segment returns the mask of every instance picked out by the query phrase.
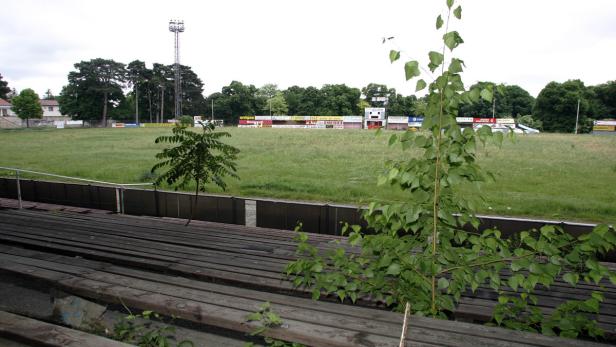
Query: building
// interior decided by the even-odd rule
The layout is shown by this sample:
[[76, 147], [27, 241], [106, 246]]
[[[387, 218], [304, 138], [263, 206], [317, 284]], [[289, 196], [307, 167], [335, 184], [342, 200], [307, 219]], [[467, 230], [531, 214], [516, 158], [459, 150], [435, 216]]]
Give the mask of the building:
[[[43, 111], [43, 115], [41, 120], [31, 120], [31, 125], [53, 125], [57, 122], [64, 122], [70, 120], [70, 116], [65, 116], [60, 113], [59, 104], [57, 100], [39, 100]], [[3, 99], [0, 99], [0, 128], [9, 128], [25, 126], [25, 123], [13, 112], [11, 103]]]
[[7, 101], [3, 99], [0, 98], [0, 117], [14, 117], [15, 115], [11, 109], [12, 105]]
[[22, 126], [22, 120], [15, 115], [11, 108], [12, 107], [11, 103], [5, 100], [0, 98], [0, 128], [14, 128]]
[[70, 120], [70, 117], [62, 115], [60, 112], [59, 104], [57, 100], [40, 100], [41, 106], [43, 110], [43, 120], [52, 122], [57, 121], [65, 121]]

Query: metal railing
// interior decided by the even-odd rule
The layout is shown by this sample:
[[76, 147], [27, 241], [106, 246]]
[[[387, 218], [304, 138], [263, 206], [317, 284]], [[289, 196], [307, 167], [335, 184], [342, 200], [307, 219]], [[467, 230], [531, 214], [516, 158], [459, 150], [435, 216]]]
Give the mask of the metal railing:
[[116, 212], [124, 215], [124, 191], [126, 187], [135, 186], [147, 186], [152, 185], [156, 190], [156, 186], [153, 182], [143, 183], [116, 183], [68, 176], [61, 175], [18, 168], [6, 167], [0, 166], [0, 170], [14, 171], [16, 180], [17, 188], [18, 205], [21, 210], [23, 207], [21, 192], [20, 173], [26, 173], [51, 177], [83, 182], [94, 183], [115, 188], [116, 206]]

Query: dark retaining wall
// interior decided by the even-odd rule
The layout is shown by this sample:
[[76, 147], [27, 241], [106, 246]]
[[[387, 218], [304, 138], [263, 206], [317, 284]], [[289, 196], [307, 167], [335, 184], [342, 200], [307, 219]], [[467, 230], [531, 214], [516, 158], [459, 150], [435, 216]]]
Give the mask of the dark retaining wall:
[[[106, 210], [117, 212], [116, 188], [90, 185], [30, 180], [20, 179], [22, 200]], [[194, 197], [188, 193], [135, 189], [118, 190], [123, 194], [123, 206], [125, 214], [165, 217], [188, 218], [190, 213], [190, 207], [194, 202]], [[231, 224], [238, 224], [243, 225], [245, 221], [245, 207], [244, 199], [224, 196], [200, 195], [193, 213], [194, 219]], [[0, 197], [6, 198], [17, 199], [16, 179], [0, 178]]]
[[[256, 200], [256, 225], [262, 227], [293, 230], [301, 222], [303, 231], [323, 234], [340, 235], [342, 222], [365, 225], [361, 218], [361, 211], [356, 206], [312, 203], [263, 199], [253, 199], [211, 195], [200, 195], [194, 213], [194, 219], [241, 225], [245, 224], [246, 217], [245, 200]], [[116, 188], [78, 184], [29, 180], [21, 179], [22, 200], [116, 211]], [[190, 207], [194, 200], [190, 193], [134, 189], [124, 189], [124, 213], [128, 214], [167, 217], [188, 218]], [[595, 226], [591, 224], [484, 216], [480, 216], [482, 223], [480, 229], [496, 227], [506, 235], [521, 231], [540, 227], [546, 224], [558, 225], [573, 235], [579, 235], [590, 231]], [[0, 197], [17, 199], [16, 180], [11, 178], [0, 178]]]

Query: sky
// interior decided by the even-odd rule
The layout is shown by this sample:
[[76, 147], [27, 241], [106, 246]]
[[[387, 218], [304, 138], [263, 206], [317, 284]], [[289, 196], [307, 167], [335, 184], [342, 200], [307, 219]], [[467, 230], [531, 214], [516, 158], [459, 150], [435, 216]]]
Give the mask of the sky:
[[[273, 82], [283, 89], [295, 85], [306, 87], [340, 83], [359, 88], [371, 83], [386, 84], [404, 95], [414, 94], [416, 84], [404, 81], [403, 61], [415, 59], [427, 64], [427, 52], [442, 49], [441, 32], [435, 31], [435, 17], [446, 10], [445, 0], [384, 0], [378, 1], [348, 0], [259, 0], [171, 1], [1, 0], [2, 18], [0, 25], [0, 73], [13, 89], [31, 88], [41, 95], [49, 88], [56, 96], [67, 83], [67, 76], [75, 63], [100, 57], [127, 63], [136, 59], [145, 61], [149, 68], [154, 63], [173, 64], [173, 34], [167, 30], [169, 19], [184, 19], [186, 31], [180, 34], [180, 63], [191, 66], [203, 81], [206, 96], [235, 80], [258, 87]], [[580, 79], [588, 86], [616, 80], [616, 0], [465, 0], [456, 0], [462, 7], [462, 21], [452, 19], [451, 28], [458, 30], [465, 43], [452, 53], [467, 63], [463, 79], [467, 86], [483, 80], [520, 86], [536, 96], [549, 81], [563, 82], [569, 79]], [[401, 62], [390, 64], [389, 49], [402, 50]], [[396, 37], [383, 45], [382, 37]]]

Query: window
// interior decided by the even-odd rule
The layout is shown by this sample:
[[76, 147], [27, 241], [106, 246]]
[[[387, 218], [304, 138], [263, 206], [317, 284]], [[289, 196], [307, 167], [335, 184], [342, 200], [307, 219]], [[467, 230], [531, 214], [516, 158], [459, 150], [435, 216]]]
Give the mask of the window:
[[49, 111], [53, 111], [53, 106], [49, 106], [48, 109]]
[[3, 110], [0, 110], [1, 111], [1, 115], [5, 117], [8, 116], [8, 111], [5, 109], [1, 109]]

